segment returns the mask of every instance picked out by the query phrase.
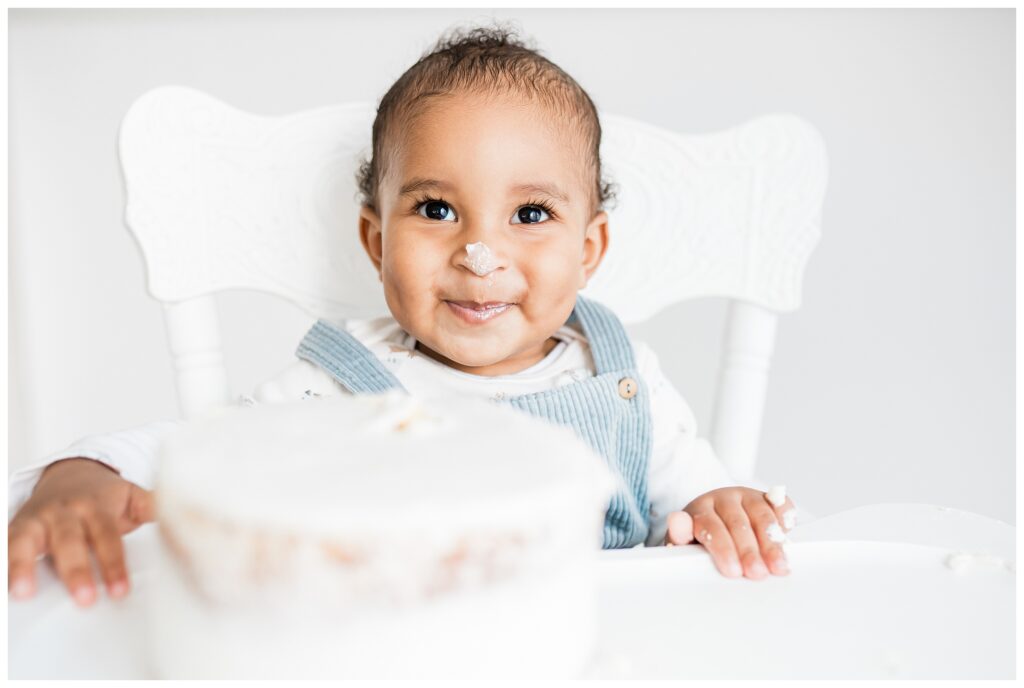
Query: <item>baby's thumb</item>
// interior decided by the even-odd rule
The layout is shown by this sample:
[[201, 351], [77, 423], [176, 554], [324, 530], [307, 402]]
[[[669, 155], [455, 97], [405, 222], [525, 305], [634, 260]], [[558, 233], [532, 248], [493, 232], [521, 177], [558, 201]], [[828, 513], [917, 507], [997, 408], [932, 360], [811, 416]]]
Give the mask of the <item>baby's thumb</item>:
[[668, 527], [665, 540], [667, 544], [679, 545], [691, 543], [694, 539], [693, 532], [693, 520], [689, 513], [682, 511], [677, 511], [669, 514], [667, 521]]
[[126, 510], [129, 522], [132, 524], [129, 529], [133, 529], [139, 525], [153, 521], [155, 517], [155, 502], [153, 492], [132, 484], [130, 488], [129, 501]]

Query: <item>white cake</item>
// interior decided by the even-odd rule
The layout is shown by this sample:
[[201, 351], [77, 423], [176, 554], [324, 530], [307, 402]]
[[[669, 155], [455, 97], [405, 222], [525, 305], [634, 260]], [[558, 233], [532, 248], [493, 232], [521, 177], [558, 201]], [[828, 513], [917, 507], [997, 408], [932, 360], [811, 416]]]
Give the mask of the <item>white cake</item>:
[[164, 443], [155, 495], [162, 551], [149, 607], [153, 669], [162, 678], [340, 678], [577, 677], [592, 659], [597, 631], [595, 560], [601, 546], [604, 515], [614, 484], [604, 462], [569, 430], [489, 402], [454, 399], [424, 404], [398, 393], [378, 396], [338, 397], [234, 409], [189, 425]]

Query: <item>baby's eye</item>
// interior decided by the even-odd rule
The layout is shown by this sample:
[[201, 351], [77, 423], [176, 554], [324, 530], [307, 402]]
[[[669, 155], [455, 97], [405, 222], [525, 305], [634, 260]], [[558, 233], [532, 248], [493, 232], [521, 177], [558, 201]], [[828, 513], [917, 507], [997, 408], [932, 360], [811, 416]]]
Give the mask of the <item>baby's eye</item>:
[[[450, 220], [454, 220], [454, 212], [446, 201], [429, 199], [419, 203], [416, 208], [416, 212], [427, 219], [445, 221]], [[426, 216], [421, 211], [426, 208]]]
[[[513, 224], [534, 224], [545, 221], [540, 215], [545, 215], [550, 218], [549, 212], [544, 208], [538, 205], [526, 205], [519, 208], [513, 217]], [[518, 218], [519, 222], [514, 221]]]

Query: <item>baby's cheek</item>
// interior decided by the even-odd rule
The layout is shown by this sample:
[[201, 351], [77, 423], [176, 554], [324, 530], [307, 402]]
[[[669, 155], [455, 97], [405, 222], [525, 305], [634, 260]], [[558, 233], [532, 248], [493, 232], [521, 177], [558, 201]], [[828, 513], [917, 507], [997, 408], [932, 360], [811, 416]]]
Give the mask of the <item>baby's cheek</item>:
[[535, 291], [547, 300], [562, 301], [575, 301], [578, 281], [581, 269], [581, 258], [578, 250], [574, 251], [565, 246], [557, 246], [537, 254], [529, 263], [529, 279], [531, 286], [531, 293]]
[[388, 308], [392, 315], [406, 330], [411, 332], [420, 330], [419, 321], [424, 317], [420, 314], [424, 309], [423, 299], [416, 295], [420, 292], [414, 288], [417, 281], [417, 276], [407, 271], [394, 270], [385, 264], [382, 277], [385, 298]]
[[531, 323], [544, 330], [551, 330], [544, 336], [548, 336], [564, 323], [574, 307], [577, 293], [577, 282], [579, 266], [559, 256], [550, 256], [532, 264], [527, 279], [529, 286], [529, 296], [524, 306], [524, 315]]
[[428, 247], [419, 247], [403, 242], [395, 242], [391, 244], [386, 244], [383, 259], [383, 279], [386, 289], [390, 288], [395, 297], [406, 303], [418, 294], [423, 294], [432, 283], [437, 261]]

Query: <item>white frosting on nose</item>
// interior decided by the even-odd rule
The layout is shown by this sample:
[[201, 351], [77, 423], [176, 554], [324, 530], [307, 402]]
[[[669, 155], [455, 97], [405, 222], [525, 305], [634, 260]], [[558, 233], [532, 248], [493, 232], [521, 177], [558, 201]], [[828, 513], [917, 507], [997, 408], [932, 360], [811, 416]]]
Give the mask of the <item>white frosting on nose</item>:
[[467, 265], [473, 272], [479, 276], [484, 276], [497, 269], [497, 263], [489, 247], [484, 242], [477, 242], [475, 243], [466, 245], [467, 259]]

